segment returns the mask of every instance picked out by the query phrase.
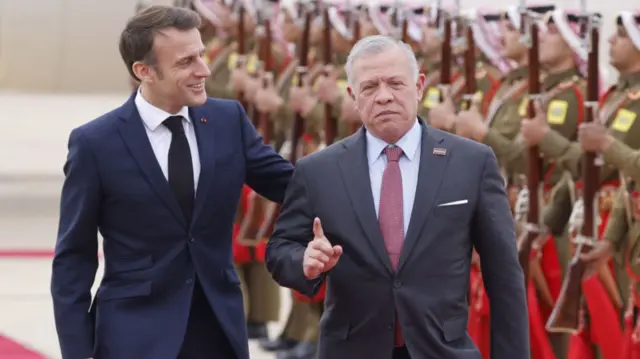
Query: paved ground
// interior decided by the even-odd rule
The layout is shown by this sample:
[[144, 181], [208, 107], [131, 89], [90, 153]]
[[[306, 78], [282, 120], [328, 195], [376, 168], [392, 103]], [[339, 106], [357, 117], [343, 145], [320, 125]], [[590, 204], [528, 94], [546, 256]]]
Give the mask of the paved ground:
[[[66, 141], [70, 129], [99, 115], [123, 102], [127, 96], [92, 96], [82, 97], [4, 94], [0, 93], [0, 129], [0, 186], [0, 336], [4, 335], [37, 351], [47, 358], [60, 358], [53, 320], [52, 307], [48, 289], [50, 275], [51, 253], [54, 244], [57, 225], [58, 203], [61, 181], [61, 167], [66, 155]], [[250, 343], [253, 359], [268, 359], [274, 357], [261, 351], [255, 343]], [[1, 351], [3, 347], [0, 341], [0, 359], [23, 359], [27, 356], [11, 356]], [[290, 296], [284, 293], [282, 316], [287, 314]], [[284, 319], [269, 329], [273, 336], [277, 334]], [[101, 274], [99, 270], [97, 282]]]

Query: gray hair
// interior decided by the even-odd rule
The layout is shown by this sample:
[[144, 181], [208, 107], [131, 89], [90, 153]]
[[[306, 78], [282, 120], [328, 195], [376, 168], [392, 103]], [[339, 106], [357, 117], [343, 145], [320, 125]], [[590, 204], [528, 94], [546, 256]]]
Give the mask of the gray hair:
[[407, 58], [414, 80], [417, 81], [419, 76], [419, 64], [411, 47], [405, 43], [390, 36], [378, 35], [368, 36], [361, 39], [354, 45], [349, 54], [346, 63], [345, 69], [347, 76], [348, 84], [354, 89], [354, 80], [353, 67], [355, 62], [361, 58], [371, 55], [376, 55], [388, 50], [393, 47], [398, 47], [402, 49]]

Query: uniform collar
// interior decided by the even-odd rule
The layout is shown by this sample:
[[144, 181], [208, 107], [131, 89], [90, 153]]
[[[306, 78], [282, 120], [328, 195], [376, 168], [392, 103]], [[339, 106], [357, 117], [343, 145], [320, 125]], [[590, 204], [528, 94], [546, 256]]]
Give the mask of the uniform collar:
[[547, 91], [554, 88], [563, 82], [570, 80], [578, 80], [581, 76], [578, 68], [573, 67], [573, 68], [556, 73], [551, 74], [551, 73], [546, 76], [543, 81], [542, 86], [543, 91]]
[[636, 87], [640, 84], [640, 71], [639, 71], [637, 72], [636, 72], [619, 76], [619, 78], [617, 84], [618, 89], [623, 90], [627, 90]]

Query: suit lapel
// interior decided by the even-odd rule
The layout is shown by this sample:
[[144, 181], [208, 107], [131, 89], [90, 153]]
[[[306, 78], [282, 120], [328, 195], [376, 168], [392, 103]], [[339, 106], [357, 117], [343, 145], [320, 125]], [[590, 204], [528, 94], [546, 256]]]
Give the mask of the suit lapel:
[[202, 107], [190, 108], [190, 116], [194, 125], [197, 138], [201, 169], [195, 201], [193, 221], [197, 219], [203, 208], [212, 185], [215, 163], [215, 129], [216, 121], [206, 117]]
[[122, 121], [119, 126], [118, 130], [126, 146], [147, 180], [155, 192], [178, 219], [183, 226], [187, 225], [183, 214], [166, 178], [161, 170], [146, 133], [143, 122], [134, 103], [135, 92], [121, 109], [122, 109], [120, 117]]
[[[422, 127], [423, 132], [421, 146], [421, 154], [418, 175], [418, 181], [415, 196], [414, 204], [408, 229], [406, 235], [398, 266], [398, 272], [401, 270], [418, 239], [428, 216], [432, 209], [450, 157], [450, 149], [444, 139], [438, 131], [423, 124]], [[446, 150], [445, 155], [434, 154], [434, 148], [437, 148]]]
[[340, 156], [339, 163], [342, 176], [354, 210], [362, 228], [382, 263], [389, 273], [393, 273], [393, 271], [380, 229], [373, 201], [366, 150], [365, 128], [361, 128], [358, 132], [343, 142], [343, 146], [346, 147], [344, 156]]

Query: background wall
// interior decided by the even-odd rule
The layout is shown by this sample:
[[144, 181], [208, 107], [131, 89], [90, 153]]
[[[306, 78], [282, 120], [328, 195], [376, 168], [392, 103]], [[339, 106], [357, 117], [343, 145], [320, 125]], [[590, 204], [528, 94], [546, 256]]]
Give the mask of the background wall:
[[[116, 93], [128, 91], [127, 75], [118, 53], [117, 46], [118, 36], [127, 18], [133, 14], [136, 0], [0, 0], [0, 90], [35, 92], [98, 93]], [[589, 0], [590, 9], [603, 12], [605, 19], [601, 49], [601, 62], [606, 68], [608, 46], [606, 39], [613, 30], [613, 15], [621, 9], [632, 9], [636, 7], [635, 0], [598, 1]], [[492, 0], [491, 5], [499, 9], [518, 2], [511, 0]], [[462, 7], [483, 6], [486, 2], [478, 0], [462, 0]], [[564, 7], [577, 7], [579, 3], [574, 0], [560, 0], [555, 3]], [[170, 4], [172, 0], [148, 0], [157, 4]], [[615, 79], [616, 74], [610, 70], [607, 76], [608, 83]]]
[[[134, 12], [136, 0], [0, 0], [0, 89], [34, 92], [67, 92], [96, 93], [128, 91], [127, 75], [117, 49], [118, 37], [127, 19]], [[150, 3], [170, 4], [172, 0], [154, 0]]]

